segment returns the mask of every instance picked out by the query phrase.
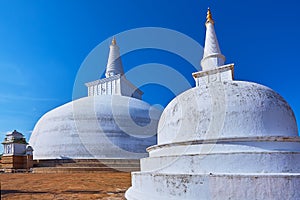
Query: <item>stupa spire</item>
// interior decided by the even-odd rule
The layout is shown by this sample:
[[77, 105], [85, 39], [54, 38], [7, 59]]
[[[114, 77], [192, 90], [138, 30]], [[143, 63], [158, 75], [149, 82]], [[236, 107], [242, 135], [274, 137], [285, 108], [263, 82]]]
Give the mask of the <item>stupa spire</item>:
[[105, 76], [108, 77], [113, 76], [119, 74], [123, 75], [124, 73], [124, 72], [120, 55], [119, 48], [116, 41], [115, 37], [113, 37], [110, 47], [109, 55], [107, 64]]
[[203, 57], [201, 61], [201, 65], [203, 70], [209, 70], [214, 69], [220, 66], [224, 65], [225, 59], [224, 55], [221, 54], [221, 52], [217, 38], [214, 27], [214, 22], [210, 9], [208, 8], [206, 20], [205, 26], [206, 24], [206, 34], [205, 39], [204, 52]]

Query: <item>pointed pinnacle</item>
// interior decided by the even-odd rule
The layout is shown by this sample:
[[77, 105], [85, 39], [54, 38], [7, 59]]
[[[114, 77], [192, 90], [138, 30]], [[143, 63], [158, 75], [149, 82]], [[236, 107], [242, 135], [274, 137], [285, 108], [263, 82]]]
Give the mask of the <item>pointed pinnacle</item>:
[[207, 18], [206, 22], [207, 23], [205, 24], [210, 23], [214, 24], [214, 19], [213, 21], [212, 15], [210, 9], [211, 8], [208, 8], [207, 15], [206, 20]]
[[111, 43], [112, 45], [116, 45], [116, 40], [114, 36]]

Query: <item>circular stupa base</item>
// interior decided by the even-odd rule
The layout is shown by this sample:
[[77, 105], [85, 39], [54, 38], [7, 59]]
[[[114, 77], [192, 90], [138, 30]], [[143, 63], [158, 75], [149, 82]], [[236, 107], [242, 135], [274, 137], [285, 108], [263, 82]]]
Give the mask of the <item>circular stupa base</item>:
[[148, 200], [165, 199], [180, 200], [184, 199], [195, 200], [204, 200], [211, 199], [218, 200], [251, 199], [278, 200], [286, 199], [293, 200], [300, 199], [300, 173], [279, 173], [265, 174], [261, 173], [257, 174], [195, 174], [174, 174], [150, 173], [132, 172], [132, 187], [126, 192], [125, 196], [127, 200]]

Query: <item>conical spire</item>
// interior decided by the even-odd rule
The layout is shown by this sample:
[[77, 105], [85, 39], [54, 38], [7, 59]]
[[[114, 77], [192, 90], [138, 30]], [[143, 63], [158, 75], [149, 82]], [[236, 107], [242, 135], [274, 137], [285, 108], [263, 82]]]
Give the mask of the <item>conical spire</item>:
[[107, 64], [105, 76], [108, 77], [113, 76], [119, 74], [123, 75], [124, 73], [124, 72], [121, 59], [118, 45], [117, 45], [115, 37], [113, 37], [110, 47], [110, 50]]
[[225, 59], [224, 55], [222, 55], [220, 49], [216, 35], [214, 27], [214, 22], [210, 9], [208, 8], [206, 21], [205, 26], [206, 24], [206, 32], [204, 50], [203, 58], [201, 61], [201, 65], [203, 70], [209, 70], [214, 69], [220, 66], [224, 65]]

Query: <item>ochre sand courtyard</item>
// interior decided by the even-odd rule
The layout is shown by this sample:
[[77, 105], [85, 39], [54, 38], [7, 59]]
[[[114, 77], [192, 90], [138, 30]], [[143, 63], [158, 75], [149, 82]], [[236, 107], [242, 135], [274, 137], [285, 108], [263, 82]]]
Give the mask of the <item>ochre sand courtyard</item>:
[[32, 173], [26, 174], [0, 174], [1, 186], [1, 200], [15, 200], [20, 199], [24, 200], [39, 199], [47, 200], [51, 199], [59, 200], [72, 199], [81, 199], [85, 200], [92, 199], [115, 200], [120, 199], [124, 199], [124, 192], [131, 186], [130, 173], [112, 173], [109, 172], [105, 173], [67, 173], [45, 174], [36, 174]]

